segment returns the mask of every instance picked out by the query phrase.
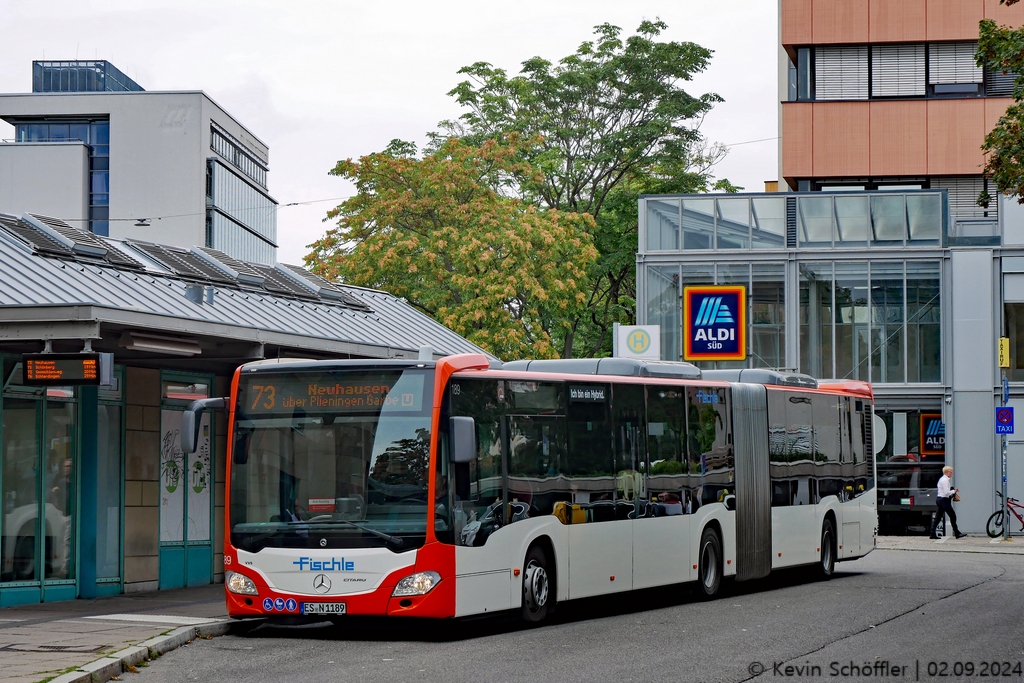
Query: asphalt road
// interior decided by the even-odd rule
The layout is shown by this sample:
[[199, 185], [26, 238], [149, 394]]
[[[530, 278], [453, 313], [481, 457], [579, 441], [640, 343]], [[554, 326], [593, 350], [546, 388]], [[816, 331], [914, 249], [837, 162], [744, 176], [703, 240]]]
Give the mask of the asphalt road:
[[247, 634], [197, 642], [169, 653], [124, 679], [141, 683], [193, 681], [332, 681], [458, 681], [496, 683], [531, 680], [597, 683], [601, 681], [805, 681], [990, 680], [1024, 680], [1024, 556], [877, 550], [864, 559], [840, 564], [831, 582], [812, 582], [803, 571], [788, 571], [757, 582], [727, 584], [719, 600], [701, 603], [689, 589], [664, 589], [561, 605], [553, 623], [537, 628], [523, 628], [511, 620], [494, 619], [457, 624], [353, 621], [349, 626], [261, 626]]

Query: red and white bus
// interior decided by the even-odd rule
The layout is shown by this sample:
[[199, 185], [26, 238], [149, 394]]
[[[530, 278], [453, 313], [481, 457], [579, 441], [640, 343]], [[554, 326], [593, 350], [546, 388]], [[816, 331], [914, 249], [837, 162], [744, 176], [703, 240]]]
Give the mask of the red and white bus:
[[224, 562], [227, 603], [231, 616], [382, 615], [446, 618], [518, 610], [527, 621], [541, 621], [565, 600], [693, 581], [703, 596], [714, 597], [723, 578], [755, 579], [783, 566], [812, 565], [827, 578], [837, 562], [863, 556], [874, 548], [876, 532], [875, 469], [871, 446], [872, 394], [863, 382], [818, 383], [809, 377], [762, 370], [701, 371], [690, 364], [619, 359], [518, 361], [494, 368], [483, 355], [457, 355], [434, 361], [265, 361], [244, 365], [235, 374], [230, 398], [195, 402], [183, 419], [183, 445], [187, 451], [203, 409], [229, 408]]

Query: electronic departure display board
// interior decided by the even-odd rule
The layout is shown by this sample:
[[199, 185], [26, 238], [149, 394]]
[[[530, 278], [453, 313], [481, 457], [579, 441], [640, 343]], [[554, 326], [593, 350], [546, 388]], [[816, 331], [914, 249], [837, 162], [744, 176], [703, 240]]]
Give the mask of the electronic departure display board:
[[417, 412], [422, 410], [426, 376], [422, 372], [406, 371], [399, 373], [348, 373], [270, 374], [247, 377], [240, 389], [240, 408], [251, 416], [272, 413], [304, 413], [308, 414], [365, 412], [378, 413], [382, 411]]
[[50, 353], [48, 354], [23, 354], [23, 381], [26, 386], [56, 386], [97, 385], [101, 384], [100, 361], [100, 353], [80, 353], [60, 354]]

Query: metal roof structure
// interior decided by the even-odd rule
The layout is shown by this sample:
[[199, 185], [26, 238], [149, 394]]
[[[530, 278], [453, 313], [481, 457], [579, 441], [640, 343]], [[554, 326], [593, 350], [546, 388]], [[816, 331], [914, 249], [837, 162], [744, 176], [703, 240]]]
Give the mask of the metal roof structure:
[[171, 355], [190, 356], [188, 363], [214, 361], [238, 363], [260, 358], [308, 356], [326, 357], [416, 358], [421, 347], [430, 346], [434, 357], [460, 353], [482, 353], [481, 349], [417, 310], [403, 300], [384, 292], [331, 283], [297, 266], [251, 264], [220, 258], [217, 250], [178, 248], [98, 237], [49, 218], [25, 214], [22, 218], [0, 215], [0, 350], [48, 341], [56, 345], [94, 339], [93, 349], [116, 351], [120, 358], [156, 360], [137, 339], [148, 336]]

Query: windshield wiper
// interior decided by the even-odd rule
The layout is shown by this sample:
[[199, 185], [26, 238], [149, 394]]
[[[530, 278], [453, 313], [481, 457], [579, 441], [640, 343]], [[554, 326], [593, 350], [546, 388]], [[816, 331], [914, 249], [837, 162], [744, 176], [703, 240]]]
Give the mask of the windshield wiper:
[[[402, 547], [405, 544], [403, 539], [356, 523], [350, 520], [338, 519], [332, 519], [329, 524], [340, 523], [349, 525], [382, 539], [398, 548]], [[308, 526], [321, 524], [321, 521], [305, 520], [307, 521], [298, 520], [289, 523], [292, 525], [303, 525]]]

